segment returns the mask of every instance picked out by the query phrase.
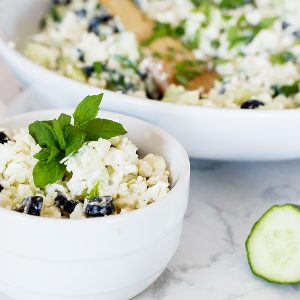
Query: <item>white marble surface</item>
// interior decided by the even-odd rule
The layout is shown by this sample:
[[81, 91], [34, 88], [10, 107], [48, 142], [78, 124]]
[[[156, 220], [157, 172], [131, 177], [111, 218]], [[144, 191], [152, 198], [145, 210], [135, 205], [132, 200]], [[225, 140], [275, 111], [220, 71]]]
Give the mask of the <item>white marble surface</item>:
[[[244, 244], [251, 227], [264, 211], [274, 204], [290, 202], [300, 203], [300, 161], [265, 163], [240, 163], [197, 161], [192, 161], [191, 191], [189, 206], [187, 211], [182, 239], [178, 251], [163, 274], [153, 285], [134, 299], [139, 300], [180, 300], [184, 299], [195, 300], [279, 300], [283, 299], [292, 300], [300, 299], [300, 285], [284, 286], [268, 283], [252, 275], [247, 264]], [[39, 97], [33, 97], [28, 103], [30, 92], [19, 97], [14, 101], [7, 101], [10, 114], [43, 108], [47, 108], [48, 104], [41, 101]], [[0, 86], [7, 89], [8, 85], [2, 81], [0, 75]], [[6, 296], [0, 294], [0, 300], [9, 300]], [[7, 91], [4, 95], [11, 95]]]

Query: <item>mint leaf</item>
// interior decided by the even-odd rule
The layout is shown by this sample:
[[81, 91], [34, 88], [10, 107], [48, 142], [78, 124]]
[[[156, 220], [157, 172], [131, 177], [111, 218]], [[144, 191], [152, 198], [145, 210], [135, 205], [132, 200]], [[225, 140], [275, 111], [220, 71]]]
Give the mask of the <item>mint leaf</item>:
[[60, 126], [60, 124], [58, 120], [53, 120], [52, 122], [55, 135], [59, 145], [60, 149], [64, 150], [66, 146], [66, 143], [63, 132]]
[[35, 166], [33, 170], [33, 176], [36, 187], [41, 188], [45, 187], [46, 185], [54, 183], [61, 179], [64, 176], [66, 168], [58, 162], [54, 161], [51, 162], [39, 161]]
[[56, 148], [43, 148], [40, 152], [34, 155], [35, 158], [42, 161], [48, 161], [46, 162], [55, 161], [59, 161], [64, 157], [64, 153], [60, 150]]
[[256, 30], [258, 31], [264, 29], [266, 29], [272, 26], [274, 22], [279, 18], [275, 16], [276, 17], [267, 17], [261, 20], [261, 22], [256, 26]]
[[82, 102], [80, 102], [75, 111], [73, 114], [75, 127], [84, 128], [87, 123], [92, 120], [95, 119], [99, 111], [99, 107], [102, 100], [103, 94], [99, 94], [101, 95], [86, 96], [88, 97], [84, 98]]
[[65, 126], [71, 123], [71, 118], [72, 120], [71, 116], [70, 116], [66, 114], [63, 113], [59, 116], [58, 120], [61, 128], [63, 130]]
[[[60, 164], [61, 160], [75, 152], [83, 146], [85, 142], [96, 140], [100, 138], [108, 139], [116, 136], [125, 134], [126, 132], [122, 125], [114, 121], [96, 118], [98, 113], [103, 94], [92, 96], [86, 97], [77, 107], [73, 115], [74, 119], [74, 125], [72, 125], [72, 117], [66, 114], [61, 114], [58, 119], [41, 121], [37, 121], [29, 125], [29, 132], [35, 140], [43, 149], [33, 157], [39, 160], [35, 166], [33, 172], [34, 182], [37, 187], [42, 188], [48, 184], [56, 182], [63, 177], [66, 169], [65, 166]], [[90, 193], [93, 195], [99, 193], [99, 182]], [[190, 62], [189, 64], [195, 65]]]
[[93, 67], [96, 73], [99, 75], [101, 74], [103, 70], [103, 66], [101, 62], [97, 61], [99, 62], [94, 62], [93, 65]]
[[272, 88], [274, 92], [274, 94], [273, 96], [275, 97], [282, 94], [286, 96], [287, 97], [289, 97], [296, 94], [300, 92], [300, 80], [296, 81], [293, 84], [289, 85], [281, 85], [283, 86], [277, 85], [273, 85]]
[[277, 17], [269, 17], [262, 19], [260, 23], [254, 26], [248, 23], [244, 15], [242, 15], [238, 20], [236, 25], [230, 27], [228, 31], [228, 35], [229, 47], [230, 49], [241, 43], [246, 44], [250, 43], [256, 36], [261, 30], [266, 29], [272, 26], [273, 24], [277, 19]]
[[70, 155], [72, 153], [76, 151], [82, 146], [84, 142], [86, 137], [86, 133], [80, 129], [75, 127], [72, 125], [66, 125], [65, 130], [64, 128], [64, 133], [66, 144], [65, 155], [66, 157]]
[[155, 40], [168, 36], [177, 38], [183, 36], [185, 33], [184, 23], [180, 23], [179, 25], [175, 27], [173, 26], [169, 23], [163, 23], [156, 21], [155, 25], [154, 26], [152, 35], [142, 43], [142, 46], [147, 46], [154, 42]]
[[296, 62], [297, 58], [292, 52], [288, 51], [285, 51], [280, 53], [271, 55], [270, 58], [271, 62], [275, 64], [284, 64], [290, 61]]
[[29, 132], [30, 134], [41, 147], [55, 147], [57, 146], [57, 142], [54, 134], [53, 129], [47, 121], [35, 121], [35, 122], [29, 125]]
[[248, 4], [254, 4], [254, 1], [252, 0], [222, 0], [219, 7], [227, 9], [232, 9]]
[[86, 125], [85, 129], [86, 135], [86, 141], [94, 141], [100, 139], [98, 138], [109, 139], [113, 137], [126, 134], [127, 132], [122, 125], [122, 124], [115, 122], [111, 120], [103, 119], [98, 119], [100, 118], [92, 120]]

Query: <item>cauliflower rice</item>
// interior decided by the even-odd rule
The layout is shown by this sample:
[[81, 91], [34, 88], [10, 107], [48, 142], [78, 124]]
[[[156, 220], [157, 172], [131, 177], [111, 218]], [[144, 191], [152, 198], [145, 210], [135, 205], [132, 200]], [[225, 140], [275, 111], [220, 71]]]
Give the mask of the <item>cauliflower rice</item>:
[[[109, 140], [101, 139], [84, 144], [79, 150], [63, 160], [67, 170], [67, 174], [63, 179], [53, 184], [49, 184], [44, 188], [37, 188], [34, 183], [32, 173], [37, 160], [34, 155], [42, 149], [30, 135], [27, 127], [12, 131], [1, 129], [0, 154], [0, 206], [9, 209], [18, 210], [23, 200], [32, 197], [42, 197], [41, 216], [55, 218], [84, 218], [91, 215], [87, 215], [87, 206], [91, 205], [89, 196], [94, 193], [96, 187], [98, 195], [105, 199], [112, 198], [113, 204], [108, 202], [110, 213], [123, 213], [134, 210], [152, 203], [167, 194], [169, 190], [169, 173], [163, 158], [150, 153], [143, 158], [138, 158], [137, 147], [126, 137], [115, 137]], [[66, 215], [61, 208], [62, 203], [56, 201], [69, 201], [66, 205], [73, 205], [73, 211]]]
[[211, 90], [206, 93], [200, 88], [193, 91], [187, 91], [183, 83], [193, 76], [189, 69], [178, 66], [180, 83], [172, 85], [161, 94], [148, 71], [149, 58], [145, 57], [133, 33], [125, 31], [118, 17], [113, 17], [100, 5], [98, 0], [54, 0], [51, 10], [42, 23], [43, 30], [31, 38], [27, 45], [25, 52], [28, 57], [38, 63], [65, 76], [100, 87], [132, 95], [170, 102], [211, 107], [274, 109], [298, 108], [300, 104], [300, 95], [299, 91], [300, 75], [299, 59], [300, 55], [300, 0], [235, 0], [201, 0], [137, 0], [136, 2], [146, 14], [157, 22], [155, 34], [162, 33], [175, 35], [183, 41], [187, 48], [192, 49], [197, 61], [207, 64], [209, 68], [216, 70], [219, 76]]

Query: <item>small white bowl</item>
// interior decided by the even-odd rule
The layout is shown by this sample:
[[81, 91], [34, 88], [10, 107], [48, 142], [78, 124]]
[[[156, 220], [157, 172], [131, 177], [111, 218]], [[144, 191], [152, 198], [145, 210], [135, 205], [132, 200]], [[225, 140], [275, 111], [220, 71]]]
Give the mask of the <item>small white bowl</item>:
[[[108, 96], [103, 103], [103, 108], [112, 111], [123, 113], [137, 117], [156, 124], [176, 137], [184, 146], [191, 157], [208, 159], [227, 160], [278, 160], [300, 158], [300, 143], [297, 138], [300, 131], [300, 109], [275, 111], [257, 110], [241, 110], [214, 108], [207, 108], [167, 103], [128, 96], [113, 92], [105, 91]], [[99, 93], [101, 89], [69, 79], [35, 64], [20, 53], [24, 47], [26, 41], [33, 33], [38, 31], [39, 21], [49, 8], [50, 1], [26, 0], [22, 1], [16, 0], [1, 0], [0, 5], [0, 11], [6, 11], [0, 18], [0, 54], [18, 77], [26, 84], [33, 87], [57, 107], [70, 107], [78, 103], [85, 95]], [[9, 41], [15, 41], [17, 51], [8, 47]]]
[[[180, 144], [168, 134], [153, 125], [137, 119], [118, 114], [106, 112], [101, 112], [101, 117], [112, 119], [121, 122], [127, 130], [129, 138], [136, 144], [143, 154], [151, 152], [162, 156], [166, 159], [171, 175], [173, 186], [170, 192], [158, 201], [146, 207], [121, 215], [117, 215], [101, 218], [74, 220], [42, 218], [23, 214], [2, 208], [0, 208], [0, 290], [11, 297], [18, 300], [122, 300], [131, 298], [149, 286], [163, 271], [176, 250], [180, 239], [184, 214], [186, 209], [188, 199], [190, 170], [188, 156]], [[58, 116], [63, 111], [48, 110], [14, 116], [1, 122], [0, 127], [13, 128], [23, 127], [35, 120], [51, 119]]]

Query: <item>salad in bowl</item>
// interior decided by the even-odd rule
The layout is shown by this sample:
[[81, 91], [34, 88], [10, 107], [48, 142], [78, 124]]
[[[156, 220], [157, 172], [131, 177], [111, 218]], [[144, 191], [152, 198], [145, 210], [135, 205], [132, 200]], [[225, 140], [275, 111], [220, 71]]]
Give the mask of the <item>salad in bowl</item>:
[[[150, 29], [140, 39], [138, 29], [127, 28], [127, 20], [109, 10], [113, 5], [106, 5], [107, 1], [89, 0], [73, 0], [71, 1], [53, 1], [48, 14], [42, 19], [40, 32], [32, 36], [24, 50], [25, 55], [36, 63], [70, 78], [102, 88], [120, 92], [130, 95], [171, 102], [209, 107], [220, 107], [250, 109], [270, 109], [297, 108], [300, 103], [300, 60], [300, 22], [297, 13], [300, 9], [300, 4], [298, 0], [282, 1], [265, 0], [261, 1], [229, 0], [202, 1], [192, 0], [141, 0], [135, 2], [144, 15], [152, 21], [149, 25]], [[182, 51], [190, 51], [189, 55], [178, 58], [176, 45], [165, 54], [162, 46], [156, 47], [157, 40], [163, 42], [166, 37], [182, 40]], [[209, 87], [194, 79], [202, 74], [211, 77], [207, 70], [216, 72]], [[170, 80], [163, 84], [169, 74], [163, 64], [166, 59], [173, 69], [172, 74], [175, 80]], [[144, 24], [134, 24], [138, 27]]]
[[123, 135], [127, 132], [121, 124], [110, 120], [96, 118], [103, 95], [87, 96], [77, 107], [72, 116], [63, 113], [57, 119], [34, 122], [27, 127], [11, 131], [4, 129], [0, 131], [0, 206], [24, 213], [34, 215], [58, 218], [70, 218], [101, 217], [130, 211], [147, 205], [166, 195], [170, 188], [169, 175], [165, 161], [162, 157], [152, 154], [147, 154], [144, 158], [139, 158], [136, 145]]
[[167, 133], [148, 123], [128, 116], [102, 111], [98, 114], [102, 95], [87, 96], [74, 110], [46, 110], [17, 115], [1, 120], [0, 147], [1, 164], [0, 177], [1, 190], [0, 195], [0, 241], [0, 291], [16, 300], [65, 300], [130, 299], [150, 285], [161, 274], [176, 251], [180, 239], [184, 215], [187, 205], [189, 190], [189, 159], [181, 145]]

